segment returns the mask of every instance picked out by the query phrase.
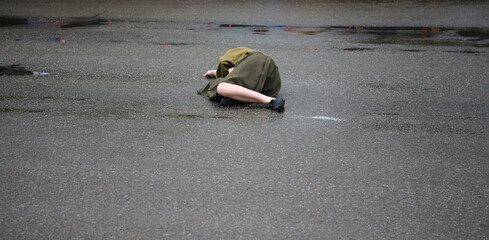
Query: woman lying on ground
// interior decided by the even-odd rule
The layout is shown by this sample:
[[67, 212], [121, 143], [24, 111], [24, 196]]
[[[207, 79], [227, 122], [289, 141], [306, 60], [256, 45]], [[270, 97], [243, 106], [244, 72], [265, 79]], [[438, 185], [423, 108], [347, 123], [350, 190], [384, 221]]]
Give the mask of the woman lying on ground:
[[216, 79], [210, 80], [207, 85], [198, 91], [198, 93], [209, 97], [211, 100], [220, 102], [221, 105], [226, 106], [234, 105], [240, 102], [268, 104], [273, 110], [280, 112], [284, 110], [285, 100], [281, 98], [275, 98], [281, 89], [281, 81], [278, 69], [271, 57], [261, 52], [243, 47], [230, 49], [225, 55], [220, 57], [217, 70], [210, 70], [203, 76]]

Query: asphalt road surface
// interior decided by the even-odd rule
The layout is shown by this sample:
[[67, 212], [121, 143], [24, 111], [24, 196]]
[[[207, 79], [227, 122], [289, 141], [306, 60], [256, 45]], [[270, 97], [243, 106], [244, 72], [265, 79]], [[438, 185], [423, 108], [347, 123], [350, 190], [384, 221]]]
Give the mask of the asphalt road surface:
[[[489, 67], [489, 3], [481, 1], [215, 1], [0, 1], [0, 235], [0, 239], [405, 239], [487, 239], [489, 235]], [[280, 96], [287, 100], [285, 112], [277, 113], [258, 103], [224, 108], [196, 93], [206, 83], [205, 72], [216, 67], [218, 57], [231, 48], [240, 46], [260, 50], [271, 56], [279, 67], [282, 80]], [[32, 72], [46, 73], [42, 75], [28, 75]]]

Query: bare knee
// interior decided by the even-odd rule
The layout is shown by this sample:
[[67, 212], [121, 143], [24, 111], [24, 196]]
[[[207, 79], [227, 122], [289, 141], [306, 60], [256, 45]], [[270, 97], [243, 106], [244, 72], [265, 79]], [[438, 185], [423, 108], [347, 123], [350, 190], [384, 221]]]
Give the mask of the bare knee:
[[219, 84], [218, 84], [217, 88], [217, 92], [220, 96], [227, 97], [229, 96], [231, 84], [227, 83], [221, 83]]

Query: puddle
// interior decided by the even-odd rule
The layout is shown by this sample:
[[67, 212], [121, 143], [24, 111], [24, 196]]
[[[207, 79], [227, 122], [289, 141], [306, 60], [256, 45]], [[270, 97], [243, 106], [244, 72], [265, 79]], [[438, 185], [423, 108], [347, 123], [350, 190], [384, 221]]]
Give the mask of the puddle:
[[353, 47], [351, 48], [345, 48], [342, 50], [347, 51], [367, 51], [375, 49], [373, 48], [365, 48], [357, 47]]
[[[415, 26], [389, 26], [385, 27], [373, 26], [342, 26], [338, 25], [326, 26], [305, 26], [283, 25], [242, 24], [206, 22], [193, 22], [192, 24], [200, 26], [204, 25], [206, 30], [210, 28], [222, 31], [231, 31], [240, 29], [252, 34], [261, 35], [270, 35], [279, 32], [285, 32], [296, 33], [304, 35], [324, 38], [324, 41], [334, 41], [367, 44], [392, 44], [422, 46], [449, 46], [472, 47], [489, 47], [489, 28], [457, 27]], [[65, 19], [30, 19], [19, 17], [5, 17], [0, 17], [0, 27], [11, 27], [46, 28], [51, 27], [64, 29], [82, 27], [94, 27], [102, 25], [110, 25], [114, 23], [152, 23], [159, 24], [164, 27], [168, 27], [168, 24], [182, 24], [186, 27], [176, 29], [185, 30], [199, 30], [200, 28], [188, 27], [189, 22], [181, 22], [160, 20], [154, 21], [141, 21], [121, 19], [104, 19], [96, 16]], [[342, 49], [345, 51], [368, 51], [372, 48], [356, 47]], [[185, 45], [189, 43], [164, 43], [155, 43], [161, 45], [170, 45], [174, 46]], [[407, 49], [406, 52], [422, 52], [425, 50]], [[467, 51], [462, 53], [479, 54], [479, 52], [473, 51]], [[22, 39], [16, 39], [16, 41], [22, 41]]]
[[475, 54], [480, 54], [480, 52], [478, 51], [472, 51], [469, 50], [465, 51], [446, 51], [444, 52], [451, 53], [460, 53]]
[[255, 29], [253, 30], [253, 34], [256, 34], [263, 35], [268, 32], [268, 29], [264, 28], [265, 29]]
[[190, 45], [187, 43], [156, 43], [156, 45], [163, 46], [177, 46]]
[[14, 26], [19, 25], [26, 25], [28, 22], [29, 21], [25, 18], [9, 17], [0, 17], [0, 27]]
[[0, 75], [9, 75], [16, 76], [29, 75], [33, 75], [33, 71], [28, 70], [19, 64], [13, 64], [15, 65], [1, 66], [0, 67]]
[[390, 44], [413, 45], [440, 46], [460, 46], [483, 47], [489, 47], [489, 28], [449, 28], [427, 27], [383, 27], [361, 26], [332, 26], [330, 30], [335, 31], [347, 41], [353, 42], [373, 44]]
[[263, 25], [254, 25], [238, 24], [220, 24], [219, 27], [224, 28], [222, 27], [227, 28], [268, 28], [267, 26]]
[[327, 31], [330, 27], [318, 27], [298, 26], [276, 25], [269, 26], [261, 25], [234, 24], [221, 24], [220, 23], [219, 28], [246, 28], [251, 29], [252, 33], [254, 34], [258, 34], [263, 35], [268, 32], [272, 29], [280, 29], [287, 32], [294, 32], [301, 33], [305, 35], [316, 35], [323, 32]]
[[282, 29], [287, 32], [293, 32], [300, 33], [306, 35], [316, 35], [327, 31], [328, 29], [329, 31], [329, 27], [318, 27], [300, 26], [281, 26]]
[[343, 34], [369, 34], [381, 37], [390, 38], [388, 37], [407, 38], [429, 38], [434, 36], [440, 33], [440, 29], [435, 27], [427, 28], [429, 27], [380, 27], [358, 26], [347, 26], [349, 27], [341, 26], [333, 26], [332, 29], [344, 29]]
[[[470, 54], [478, 55], [484, 52], [479, 51], [467, 50], [455, 51], [457, 50], [455, 50], [446, 50], [448, 51], [443, 51], [441, 52], [452, 53]], [[422, 53], [427, 52], [427, 50], [415, 49], [406, 49], [401, 51], [405, 52]]]
[[402, 51], [407, 52], [417, 52], [417, 53], [421, 52], [425, 52], [425, 50], [411, 49], [406, 49]]
[[263, 35], [268, 32], [269, 32], [269, 27], [262, 25], [254, 25], [236, 24], [222, 24], [218, 26], [221, 28], [247, 28], [251, 29], [253, 34]]
[[31, 19], [16, 17], [0, 17], [0, 27], [20, 26], [21, 27], [37, 28], [60, 27], [63, 29], [68, 28], [97, 26], [111, 23], [111, 21], [97, 17], [82, 17], [66, 19]]
[[[337, 25], [327, 26], [305, 26], [283, 25], [238, 24], [228, 23], [217, 24], [213, 22], [194, 22], [193, 24], [216, 27], [221, 30], [244, 29], [252, 34], [263, 35], [273, 34], [277, 32], [284, 32], [297, 33], [309, 36], [317, 36], [324, 37], [325, 41], [337, 41], [372, 44], [390, 44], [411, 45], [434, 46], [489, 47], [489, 28], [461, 27], [412, 26], [389, 26], [385, 27], [375, 26], [341, 26]], [[110, 25], [114, 23], [145, 23], [144, 21], [105, 19], [96, 16], [65, 19], [30, 19], [19, 17], [9, 17], [5, 16], [0, 18], [0, 27], [18, 26], [35, 28], [60, 27], [63, 29], [81, 27], [94, 27], [102, 25]], [[164, 25], [177, 23], [184, 24], [184, 22], [157, 20], [159, 21], [148, 21], [148, 23], [154, 23]], [[345, 51], [367, 51], [371, 48], [346, 48]], [[161, 45], [185, 45], [185, 43], [161, 43]], [[195, 29], [186, 27], [181, 30], [193, 30]], [[418, 52], [418, 50], [408, 50], [406, 51]]]
[[15, 65], [0, 66], [0, 75], [20, 76], [28, 75], [43, 76], [49, 76], [52, 74], [45, 72], [31, 71], [26, 69], [22, 66], [19, 64], [13, 64]]
[[474, 38], [473, 40], [477, 40], [475, 41], [481, 40], [485, 40], [489, 39], [489, 30], [486, 28], [465, 28], [457, 30], [457, 33], [461, 36], [465, 37]]
[[82, 17], [80, 18], [73, 18], [69, 20], [68, 20], [66, 24], [61, 25], [61, 28], [71, 28], [78, 27], [97, 26], [102, 25], [107, 23], [110, 21], [102, 19], [98, 17]]
[[[251, 33], [263, 35], [272, 33], [274, 29], [289, 32], [300, 33], [306, 35], [317, 35], [323, 33], [327, 33], [328, 39], [334, 39], [334, 41], [342, 41], [373, 44], [390, 44], [413, 45], [458, 46], [489, 47], [489, 28], [453, 28], [445, 27], [441, 28], [437, 27], [399, 26], [384, 27], [370, 26], [301, 26], [273, 25], [269, 26], [263, 25], [233, 24], [220, 24], [219, 29], [249, 29]], [[371, 50], [370, 48], [348, 48], [344, 51], [362, 51]]]
[[35, 113], [44, 112], [44, 110], [40, 110], [24, 109], [7, 108], [0, 108], [0, 112], [7, 113]]

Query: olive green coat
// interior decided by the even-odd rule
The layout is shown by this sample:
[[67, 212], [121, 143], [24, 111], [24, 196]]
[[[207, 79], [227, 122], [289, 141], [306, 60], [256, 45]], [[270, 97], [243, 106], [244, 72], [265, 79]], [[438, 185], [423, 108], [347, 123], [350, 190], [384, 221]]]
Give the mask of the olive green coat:
[[[209, 83], [198, 91], [198, 93], [207, 96], [212, 100], [218, 101], [220, 98], [217, 93], [217, 85], [223, 82], [234, 84], [247, 88], [271, 97], [275, 97], [279, 93], [281, 86], [281, 81], [278, 69], [271, 57], [261, 52], [243, 47], [231, 49], [223, 57], [221, 55], [216, 74], [216, 79], [209, 81]], [[231, 73], [228, 73], [228, 69], [235, 67]]]

